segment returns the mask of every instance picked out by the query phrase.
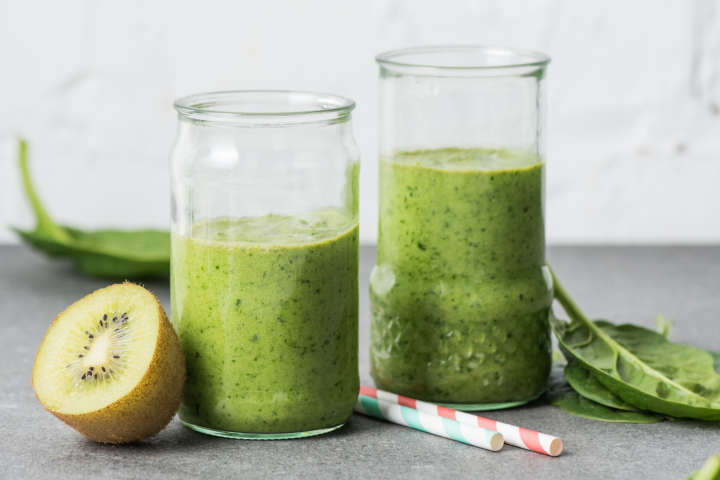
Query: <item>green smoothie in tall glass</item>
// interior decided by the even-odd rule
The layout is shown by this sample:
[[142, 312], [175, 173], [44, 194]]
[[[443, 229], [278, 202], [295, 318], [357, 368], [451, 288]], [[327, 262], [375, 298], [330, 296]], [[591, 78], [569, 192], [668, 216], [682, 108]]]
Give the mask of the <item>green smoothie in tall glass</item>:
[[552, 282], [546, 266], [543, 212], [543, 188], [544, 162], [536, 156], [503, 150], [447, 148], [439, 150], [404, 152], [380, 160], [380, 231], [377, 264], [371, 276], [371, 371], [378, 388], [436, 403], [467, 405], [469, 409], [496, 408], [523, 403], [543, 393], [549, 372], [551, 344], [548, 317], [552, 296]]
[[351, 414], [359, 391], [358, 362], [358, 221], [339, 210], [330, 210], [291, 216], [270, 215], [256, 218], [223, 218], [192, 225], [193, 238], [173, 235], [172, 296], [173, 321], [185, 352], [188, 376], [179, 415], [181, 419], [191, 425], [222, 431], [264, 434], [317, 431], [342, 425]]

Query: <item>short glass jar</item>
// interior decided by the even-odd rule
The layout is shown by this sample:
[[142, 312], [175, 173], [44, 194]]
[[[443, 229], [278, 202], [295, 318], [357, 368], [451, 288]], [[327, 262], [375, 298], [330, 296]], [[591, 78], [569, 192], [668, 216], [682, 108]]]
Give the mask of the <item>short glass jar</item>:
[[371, 313], [371, 373], [379, 389], [465, 410], [482, 410], [516, 406], [539, 396], [545, 389], [551, 362], [551, 342], [548, 315], [553, 296], [551, 276], [545, 262], [544, 177], [545, 70], [550, 59], [543, 54], [492, 47], [429, 47], [387, 52], [376, 57], [380, 67], [380, 133], [379, 236], [377, 262], [370, 281]]
[[194, 95], [177, 101], [178, 133], [171, 155], [172, 255], [171, 295], [173, 323], [185, 353], [188, 376], [179, 415], [187, 426], [203, 433], [235, 438], [278, 439], [316, 435], [341, 427], [352, 413], [359, 389], [358, 364], [358, 197], [359, 152], [352, 134], [351, 112], [355, 102], [339, 96], [301, 92], [241, 91]]

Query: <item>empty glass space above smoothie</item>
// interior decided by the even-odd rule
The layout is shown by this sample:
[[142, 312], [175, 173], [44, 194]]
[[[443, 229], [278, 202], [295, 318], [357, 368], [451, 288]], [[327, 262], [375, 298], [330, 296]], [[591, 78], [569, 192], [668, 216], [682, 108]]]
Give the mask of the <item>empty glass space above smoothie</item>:
[[176, 102], [179, 118], [178, 136], [171, 159], [173, 205], [171, 302], [172, 320], [185, 354], [188, 376], [179, 415], [185, 425], [202, 432], [225, 437], [260, 439], [296, 438], [328, 432], [343, 425], [352, 412], [359, 391], [358, 358], [358, 186], [359, 155], [352, 136], [350, 113], [355, 103], [337, 96], [298, 92], [259, 92], [226, 92], [189, 97]]
[[468, 410], [502, 408], [525, 403], [544, 392], [550, 368], [550, 332], [548, 318], [552, 297], [552, 281], [545, 263], [543, 130], [544, 124], [544, 69], [549, 59], [541, 54], [486, 47], [430, 47], [388, 52], [377, 57], [380, 68], [381, 127], [379, 171], [379, 232], [377, 262], [370, 280], [371, 320], [371, 373], [378, 388], [411, 397]]

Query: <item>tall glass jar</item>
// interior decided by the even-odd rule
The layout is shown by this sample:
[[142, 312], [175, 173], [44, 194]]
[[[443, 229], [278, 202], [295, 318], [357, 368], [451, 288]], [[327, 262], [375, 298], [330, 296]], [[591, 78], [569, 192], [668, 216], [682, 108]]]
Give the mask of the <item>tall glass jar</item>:
[[548, 315], [553, 295], [551, 278], [545, 260], [544, 203], [544, 173], [545, 72], [549, 59], [544, 54], [491, 47], [428, 47], [387, 52], [376, 57], [380, 67], [380, 134], [379, 233], [377, 263], [371, 276], [371, 373], [378, 387], [399, 394], [467, 410], [482, 410], [516, 406], [539, 396], [545, 389], [551, 362], [551, 345]]
[[343, 425], [352, 412], [359, 391], [358, 360], [358, 196], [359, 152], [352, 134], [351, 113], [355, 102], [339, 96], [301, 92], [239, 91], [195, 95], [178, 100], [174, 106], [179, 113], [177, 136], [171, 155], [172, 223], [172, 270], [171, 285], [172, 319], [185, 353], [188, 376], [179, 415], [184, 424], [200, 432], [235, 438], [291, 438], [325, 433]]

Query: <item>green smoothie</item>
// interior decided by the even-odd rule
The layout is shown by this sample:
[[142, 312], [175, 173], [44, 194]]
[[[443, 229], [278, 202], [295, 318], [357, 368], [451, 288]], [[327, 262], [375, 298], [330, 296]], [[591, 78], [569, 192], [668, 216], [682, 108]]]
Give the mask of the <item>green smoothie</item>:
[[544, 391], [551, 365], [551, 344], [548, 315], [552, 299], [552, 282], [546, 266], [543, 211], [544, 162], [536, 156], [499, 150], [450, 148], [438, 150], [399, 153], [391, 158], [380, 158], [380, 222], [377, 263], [370, 281], [371, 313], [371, 371], [378, 388], [432, 402], [493, 407], [528, 401]]
[[182, 420], [192, 425], [231, 432], [258, 433], [308, 432], [342, 425], [351, 414], [359, 391], [358, 361], [358, 221], [338, 210], [326, 210], [302, 215], [288, 216], [271, 215], [257, 218], [221, 219], [192, 225], [192, 238], [174, 234], [172, 242], [172, 307], [173, 321], [185, 353], [188, 377], [179, 414]]

